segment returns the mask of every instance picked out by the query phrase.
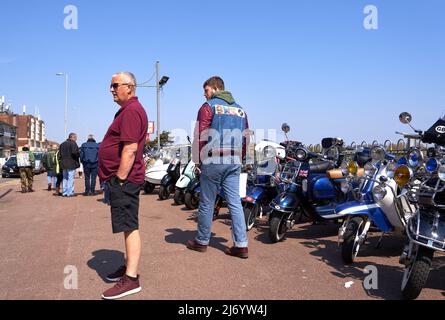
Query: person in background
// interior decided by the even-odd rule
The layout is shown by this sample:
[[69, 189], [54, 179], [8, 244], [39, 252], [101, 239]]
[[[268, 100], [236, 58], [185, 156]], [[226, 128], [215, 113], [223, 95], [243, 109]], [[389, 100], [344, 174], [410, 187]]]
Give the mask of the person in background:
[[46, 190], [51, 191], [53, 187], [55, 190], [56, 184], [56, 155], [57, 145], [52, 145], [49, 150], [44, 156], [42, 160], [43, 161], [43, 165], [45, 169], [47, 171], [48, 185], [48, 189]]
[[84, 196], [91, 196], [95, 195], [96, 180], [98, 173], [98, 155], [99, 145], [94, 138], [94, 136], [90, 134], [87, 141], [81, 145], [80, 152], [80, 160], [83, 166], [85, 177], [85, 189]]
[[33, 169], [35, 166], [35, 156], [30, 150], [28, 145], [24, 145], [22, 149], [17, 155], [17, 165], [19, 169], [21, 180], [21, 185], [22, 193], [31, 192], [35, 192], [32, 188], [33, 184], [33, 175], [34, 177]]
[[60, 193], [60, 187], [63, 182], [63, 171], [60, 167], [60, 163], [59, 158], [60, 149], [58, 147], [56, 153], [55, 151], [56, 161], [56, 170], [55, 168], [56, 176], [56, 184], [54, 196], [61, 196], [63, 195], [61, 191]]
[[79, 159], [80, 157], [80, 152], [77, 143], [77, 134], [71, 132], [68, 139], [60, 145], [60, 151], [58, 155], [60, 162], [60, 166], [63, 171], [63, 197], [75, 197], [74, 190], [74, 180], [76, 169], [80, 167]]

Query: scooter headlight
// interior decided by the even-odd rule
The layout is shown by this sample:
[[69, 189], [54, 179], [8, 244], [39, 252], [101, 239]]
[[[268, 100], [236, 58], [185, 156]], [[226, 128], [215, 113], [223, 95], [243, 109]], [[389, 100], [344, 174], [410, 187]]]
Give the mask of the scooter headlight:
[[404, 165], [408, 165], [408, 161], [406, 157], [402, 157], [397, 161], [397, 165], [400, 166]]
[[366, 176], [370, 177], [374, 176], [374, 175], [377, 170], [377, 169], [371, 162], [367, 162], [364, 167], [365, 173]]
[[348, 170], [350, 174], [355, 175], [358, 173], [358, 168], [359, 168], [358, 164], [354, 161], [350, 161], [348, 164]]
[[431, 158], [426, 164], [426, 169], [429, 173], [433, 173], [437, 171], [439, 167], [439, 163], [437, 159], [433, 158]]
[[407, 166], [405, 165], [401, 165], [403, 166], [399, 166], [395, 172], [395, 174], [394, 179], [399, 186], [402, 187], [406, 186], [409, 182], [411, 178], [412, 174], [412, 170]]
[[307, 157], [307, 152], [303, 149], [297, 149], [296, 152], [296, 158], [301, 161], [305, 160]]
[[370, 150], [372, 160], [376, 161], [380, 161], [384, 160], [386, 152], [385, 152], [384, 148], [383, 148], [379, 146], [376, 146], [372, 148], [371, 151]]
[[438, 170], [438, 175], [440, 180], [445, 181], [445, 165], [441, 165]]
[[409, 153], [408, 162], [409, 166], [412, 168], [417, 168], [421, 163], [422, 159], [422, 155], [420, 150], [416, 149], [414, 149]]
[[385, 197], [387, 194], [386, 188], [379, 185], [380, 186], [376, 186], [373, 190], [373, 194], [375, 201], [382, 201]]
[[393, 162], [389, 162], [391, 163], [388, 163], [387, 168], [387, 174], [388, 178], [393, 179], [395, 175], [395, 173], [397, 169], [397, 164]]

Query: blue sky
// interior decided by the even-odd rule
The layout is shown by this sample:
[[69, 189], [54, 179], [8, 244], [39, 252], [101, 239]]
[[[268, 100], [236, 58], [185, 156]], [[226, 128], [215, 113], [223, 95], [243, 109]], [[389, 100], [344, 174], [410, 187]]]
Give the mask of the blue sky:
[[[246, 110], [252, 127], [258, 129], [280, 129], [282, 121], [291, 124], [291, 137], [308, 144], [317, 143], [325, 136], [340, 136], [347, 142], [390, 138], [396, 140], [395, 130], [404, 129], [396, 117], [401, 111], [413, 113], [415, 126], [426, 130], [445, 110], [445, 2], [441, 0], [417, 1], [388, 0], [384, 1], [368, 0], [255, 1], [251, 0], [201, 1], [100, 0], [80, 1], [46, 0], [38, 1], [0, 0], [0, 93], [12, 101], [15, 112], [21, 112], [24, 103], [32, 113], [37, 105], [47, 125], [48, 139], [63, 140], [64, 78], [54, 76], [56, 72], [67, 72], [70, 78], [68, 131], [78, 132], [81, 141], [91, 132], [101, 140], [117, 109], [108, 91], [111, 75], [117, 71], [128, 70], [135, 73], [140, 83], [153, 75], [155, 60], [161, 60], [161, 75], [168, 75], [170, 79], [162, 94], [161, 128], [167, 130], [178, 128], [190, 129], [190, 124], [203, 101], [202, 84], [209, 76], [218, 75], [224, 78], [227, 87]], [[151, 120], [156, 120], [156, 98], [154, 89], [138, 88], [138, 94]], [[379, 11], [379, 29], [367, 30], [363, 27], [364, 7], [369, 4], [375, 5]], [[71, 3], [78, 8], [78, 30], [64, 30], [64, 7]]]

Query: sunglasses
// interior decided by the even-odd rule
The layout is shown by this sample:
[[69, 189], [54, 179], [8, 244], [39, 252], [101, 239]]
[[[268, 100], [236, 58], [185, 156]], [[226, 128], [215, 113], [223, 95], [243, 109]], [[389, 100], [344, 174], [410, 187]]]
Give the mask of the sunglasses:
[[119, 88], [119, 86], [128, 85], [126, 86], [130, 85], [134, 85], [130, 83], [112, 83], [110, 86], [110, 90], [111, 88], [115, 89], [115, 90]]

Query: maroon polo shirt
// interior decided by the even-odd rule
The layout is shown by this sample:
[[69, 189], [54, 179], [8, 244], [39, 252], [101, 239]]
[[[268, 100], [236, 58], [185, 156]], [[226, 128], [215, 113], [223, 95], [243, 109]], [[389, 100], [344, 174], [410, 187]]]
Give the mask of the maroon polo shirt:
[[127, 179], [130, 183], [141, 184], [144, 182], [145, 172], [143, 157], [143, 152], [146, 141], [146, 134], [148, 130], [148, 120], [147, 115], [143, 107], [140, 103], [137, 97], [133, 97], [124, 104], [116, 114], [113, 122], [109, 128], [103, 140], [100, 144], [99, 153], [99, 175], [102, 181], [107, 181], [117, 174], [120, 164], [122, 151], [124, 142], [138, 143], [138, 148], [134, 164]]

